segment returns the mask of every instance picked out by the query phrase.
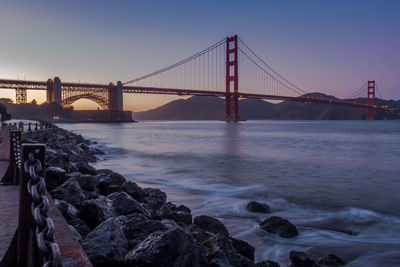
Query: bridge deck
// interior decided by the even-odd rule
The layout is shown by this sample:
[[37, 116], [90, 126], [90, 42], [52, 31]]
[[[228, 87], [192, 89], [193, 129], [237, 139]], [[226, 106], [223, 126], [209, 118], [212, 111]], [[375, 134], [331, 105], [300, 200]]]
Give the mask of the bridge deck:
[[[0, 258], [4, 255], [6, 251], [9, 246], [15, 232], [17, 228], [18, 218], [19, 196], [19, 186], [11, 185], [6, 186], [0, 186], [0, 202], [1, 206], [0, 211]], [[0, 161], [0, 177], [3, 177], [7, 169], [8, 165], [8, 161]]]

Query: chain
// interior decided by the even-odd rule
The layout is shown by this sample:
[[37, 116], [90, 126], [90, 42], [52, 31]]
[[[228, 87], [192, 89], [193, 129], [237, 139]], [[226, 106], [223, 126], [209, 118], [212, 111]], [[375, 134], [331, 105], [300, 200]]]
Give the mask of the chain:
[[12, 143], [13, 152], [16, 166], [20, 169], [21, 167], [21, 161], [22, 163], [21, 156], [21, 142], [20, 135], [19, 135], [16, 133], [11, 133]]
[[29, 173], [29, 180], [27, 184], [28, 191], [32, 199], [31, 211], [37, 228], [35, 230], [37, 245], [40, 251], [44, 256], [45, 261], [43, 265], [45, 267], [50, 267], [61, 266], [61, 254], [57, 243], [54, 237], [54, 223], [47, 215], [49, 208], [49, 201], [45, 194], [46, 191], [44, 178], [38, 175], [42, 170], [42, 165], [40, 160], [34, 158], [34, 153], [28, 153], [28, 159], [24, 164], [24, 169], [26, 173]]

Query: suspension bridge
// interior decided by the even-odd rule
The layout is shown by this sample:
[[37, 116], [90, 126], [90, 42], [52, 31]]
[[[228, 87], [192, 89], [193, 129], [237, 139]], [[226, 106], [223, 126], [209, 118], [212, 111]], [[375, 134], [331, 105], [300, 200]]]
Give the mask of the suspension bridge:
[[[69, 107], [76, 101], [83, 98], [89, 99], [97, 103], [103, 110], [123, 111], [123, 93], [150, 94], [160, 94], [184, 96], [212, 96], [225, 98], [225, 121], [239, 121], [239, 99], [244, 98], [303, 102], [308, 103], [318, 103], [342, 105], [365, 108], [366, 112], [366, 119], [375, 119], [375, 111], [379, 110], [388, 111], [388, 106], [379, 106], [375, 104], [375, 93], [380, 93], [375, 80], [368, 81], [360, 88], [344, 99], [318, 97], [308, 96], [306, 91], [293, 84], [270, 66], [260, 57], [241, 39], [236, 35], [225, 38], [203, 50], [174, 64], [151, 73], [125, 82], [118, 81], [117, 83], [101, 84], [63, 82], [57, 77], [43, 81], [29, 81], [0, 79], [0, 89], [16, 89], [16, 103], [27, 103], [27, 90], [46, 90], [47, 103], [54, 102], [65, 107]], [[366, 101], [361, 101], [360, 96], [366, 97]]]

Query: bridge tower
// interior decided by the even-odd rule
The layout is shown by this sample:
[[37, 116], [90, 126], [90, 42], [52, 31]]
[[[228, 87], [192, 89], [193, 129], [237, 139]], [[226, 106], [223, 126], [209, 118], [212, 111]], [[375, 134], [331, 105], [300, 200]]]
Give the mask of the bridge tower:
[[[374, 105], [375, 97], [375, 80], [371, 80], [373, 81], [368, 81], [367, 104], [372, 106]], [[368, 108], [367, 111], [367, 120], [374, 120], [375, 118], [375, 109], [373, 108]]]
[[46, 102], [49, 103], [55, 102], [56, 103], [61, 106], [62, 104], [62, 94], [61, 81], [59, 77], [55, 77], [53, 81], [53, 79], [49, 79], [47, 80], [46, 93]]
[[109, 110], [112, 110], [123, 111], [123, 86], [121, 81], [118, 81], [116, 86], [114, 83], [110, 82], [110, 84], [108, 86], [108, 104]]
[[17, 88], [16, 91], [16, 104], [20, 104], [27, 103], [27, 89], [21, 88]]
[[[226, 111], [225, 120], [228, 122], [232, 121], [236, 122], [239, 121], [238, 98], [238, 58], [237, 35], [231, 37], [227, 37], [226, 42], [226, 103]], [[233, 94], [231, 90], [231, 89], [233, 89]]]

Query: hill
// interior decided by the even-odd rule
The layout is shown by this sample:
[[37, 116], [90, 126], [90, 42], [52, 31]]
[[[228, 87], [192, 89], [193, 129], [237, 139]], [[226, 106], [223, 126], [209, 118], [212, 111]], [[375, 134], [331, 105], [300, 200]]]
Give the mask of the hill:
[[[275, 104], [258, 99], [242, 99], [239, 104], [239, 110], [240, 118], [250, 120], [261, 120], [265, 119], [276, 120], [357, 120], [366, 119], [366, 111], [362, 108], [335, 105], [311, 103], [305, 103], [285, 101]], [[225, 102], [223, 98], [213, 97], [194, 96], [187, 99], [181, 99], [170, 102], [164, 105], [152, 110], [141, 112], [137, 112], [133, 113], [134, 119], [141, 120], [223, 120], [225, 111]], [[400, 101], [376, 99], [376, 104], [383, 105], [400, 109]], [[377, 112], [376, 119], [400, 119], [400, 114], [393, 112], [386, 114], [383, 112]], [[319, 93], [307, 94], [313, 96], [335, 98], [334, 96], [329, 96]], [[365, 102], [365, 98], [357, 100]]]

